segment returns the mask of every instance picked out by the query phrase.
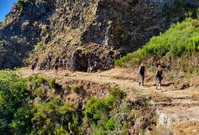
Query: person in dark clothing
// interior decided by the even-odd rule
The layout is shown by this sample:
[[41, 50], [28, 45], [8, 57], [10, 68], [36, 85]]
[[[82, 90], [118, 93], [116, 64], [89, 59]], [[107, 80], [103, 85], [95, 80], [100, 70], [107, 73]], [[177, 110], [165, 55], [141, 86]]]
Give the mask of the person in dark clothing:
[[37, 64], [33, 63], [32, 62], [31, 69], [34, 74], [34, 70], [36, 66], [36, 65]]
[[161, 82], [163, 78], [163, 70], [161, 66], [162, 65], [158, 65], [158, 67], [156, 73], [156, 77], [158, 82], [157, 83], [156, 89], [158, 89], [158, 86], [160, 90], [161, 88]]
[[139, 67], [139, 71], [140, 79], [139, 85], [145, 86], [144, 85], [144, 79], [146, 70], [145, 67], [144, 63], [143, 61]]
[[58, 70], [58, 63], [55, 63], [54, 66], [55, 74], [57, 74]]

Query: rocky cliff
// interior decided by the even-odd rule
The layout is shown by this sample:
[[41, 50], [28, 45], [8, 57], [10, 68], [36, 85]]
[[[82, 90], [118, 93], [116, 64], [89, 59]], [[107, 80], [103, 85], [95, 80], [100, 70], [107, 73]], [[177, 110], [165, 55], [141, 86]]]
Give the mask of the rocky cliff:
[[52, 69], [54, 64], [58, 63], [60, 68], [66, 68], [74, 70], [93, 72], [100, 70], [104, 70], [112, 68], [115, 60], [124, 55], [137, 49], [145, 44], [151, 37], [159, 34], [169, 28], [171, 24], [184, 19], [185, 15], [188, 11], [193, 12], [193, 16], [199, 4], [198, 0], [77, 0], [19, 0], [14, 5], [4, 21], [1, 25], [0, 30], [0, 69], [19, 67], [28, 65], [35, 63], [39, 69]]

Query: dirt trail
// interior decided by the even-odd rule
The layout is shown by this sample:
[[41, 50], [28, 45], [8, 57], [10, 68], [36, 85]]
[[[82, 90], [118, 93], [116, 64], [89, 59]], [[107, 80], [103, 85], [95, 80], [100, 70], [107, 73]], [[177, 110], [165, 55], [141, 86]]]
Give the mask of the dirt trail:
[[[198, 100], [199, 92], [199, 88], [190, 88], [183, 90], [173, 90], [167, 85], [163, 86], [162, 90], [156, 90], [154, 85], [156, 82], [155, 80], [151, 80], [147, 82], [145, 87], [139, 86], [137, 81], [137, 74], [129, 69], [114, 68], [110, 70], [101, 72], [93, 73], [75, 72], [71, 72], [67, 70], [60, 70], [57, 74], [52, 70], [45, 71], [43, 70], [35, 70], [34, 73], [35, 74], [44, 76], [48, 78], [57, 78], [58, 83], [63, 83], [67, 80], [85, 80], [93, 82], [96, 82], [100, 84], [111, 83], [116, 85], [123, 90], [127, 92], [128, 98], [132, 98], [136, 95], [134, 90], [141, 95], [148, 95], [152, 97], [151, 103], [157, 107], [157, 114], [159, 114], [159, 118], [158, 121], [165, 127], [166, 127], [177, 135], [199, 135], [199, 112], [198, 114], [199, 106], [199, 98]], [[27, 77], [33, 75], [33, 72], [28, 68], [21, 68], [20, 71], [23, 77]], [[163, 82], [163, 84], [165, 83], [167, 82]]]

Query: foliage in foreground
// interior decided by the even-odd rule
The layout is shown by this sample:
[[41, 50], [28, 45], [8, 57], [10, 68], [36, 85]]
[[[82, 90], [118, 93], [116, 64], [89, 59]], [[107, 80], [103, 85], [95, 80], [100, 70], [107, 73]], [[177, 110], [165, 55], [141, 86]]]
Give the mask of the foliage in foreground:
[[[30, 122], [29, 118], [28, 120], [29, 114], [26, 115], [27, 112], [29, 107], [30, 107], [30, 102], [31, 96], [30, 92], [27, 88], [27, 84], [26, 80], [19, 78], [18, 75], [12, 72], [8, 71], [1, 71], [0, 76], [0, 121], [0, 131], [6, 135], [12, 134], [12, 122], [15, 118], [16, 116], [21, 114], [22, 115], [24, 116], [23, 121], [17, 124], [22, 126], [19, 127], [24, 128], [24, 130], [30, 130], [25, 126], [28, 125]], [[23, 109], [21, 108], [23, 105]]]
[[[112, 88], [110, 91], [110, 95], [104, 99], [94, 98], [89, 99], [86, 103], [84, 110], [80, 110], [78, 103], [77, 105], [66, 103], [60, 98], [56, 98], [56, 93], [49, 98], [46, 93], [50, 91], [57, 90], [62, 92], [61, 87], [52, 87], [51, 84], [52, 79], [47, 80], [47, 79], [41, 76], [33, 76], [26, 79], [21, 78], [19, 74], [15, 71], [0, 71], [0, 133], [6, 135], [15, 135], [13, 134], [22, 135], [59, 135], [76, 134], [74, 135], [88, 134], [90, 133], [95, 135], [118, 134], [127, 134], [128, 128], [133, 127], [135, 124], [138, 117], [139, 112], [143, 105], [146, 109], [147, 101], [145, 100], [141, 101], [140, 104], [128, 104], [125, 98], [127, 94], [123, 92], [118, 88]], [[143, 116], [148, 113], [149, 108], [148, 108], [142, 112]], [[60, 86], [54, 81], [52, 82], [57, 86]], [[133, 114], [131, 112], [132, 108], [135, 110]], [[140, 128], [138, 126], [137, 130], [138, 132]], [[70, 88], [66, 88], [72, 90], [72, 87]]]
[[[114, 117], [113, 113], [116, 114], [118, 114], [117, 113], [119, 106], [122, 108], [120, 109], [124, 109], [124, 111], [119, 113], [126, 113], [131, 110], [129, 109], [131, 108], [124, 108], [128, 106], [121, 106], [120, 105], [120, 104], [125, 97], [126, 96], [125, 93], [121, 92], [118, 88], [115, 88], [110, 91], [110, 96], [104, 99], [91, 98], [88, 102], [87, 102], [85, 111], [84, 112], [84, 124], [92, 128], [94, 134], [104, 134], [109, 132], [110, 133], [117, 129], [120, 129], [121, 131], [122, 125], [121, 126], [120, 121], [122, 124], [122, 121]], [[115, 110], [117, 109], [117, 111]]]
[[45, 81], [43, 77], [37, 77], [37, 76], [29, 78], [29, 80], [23, 79], [15, 72], [11, 71], [1, 71], [0, 74], [0, 124], [1, 122], [0, 128], [0, 132], [5, 135], [19, 134], [24, 135], [43, 135], [52, 134], [56, 135], [67, 134], [71, 133], [75, 134], [79, 133], [78, 127], [80, 122], [76, 111], [77, 107], [72, 104], [65, 104], [62, 100], [54, 98], [48, 101], [42, 101], [38, 103], [34, 103], [34, 99], [37, 97], [42, 97], [42, 90], [38, 91], [38, 89], [41, 89], [40, 85], [44, 85]]

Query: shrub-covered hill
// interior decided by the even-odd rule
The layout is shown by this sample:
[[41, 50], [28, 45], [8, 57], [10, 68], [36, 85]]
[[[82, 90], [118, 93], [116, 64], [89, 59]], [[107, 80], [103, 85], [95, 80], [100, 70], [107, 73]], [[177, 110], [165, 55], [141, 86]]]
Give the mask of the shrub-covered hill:
[[136, 51], [123, 57], [115, 62], [115, 65], [120, 66], [132, 67], [138, 64], [142, 61], [145, 61], [150, 67], [151, 65], [156, 66], [157, 64], [161, 64], [164, 66], [170, 67], [174, 69], [180, 70], [184, 72], [188, 72], [199, 71], [198, 64], [199, 66], [199, 21], [198, 19], [194, 19], [187, 17], [183, 22], [179, 22], [175, 24], [172, 25], [170, 29], [168, 29], [165, 33], [161, 33], [159, 36], [155, 36], [152, 38], [150, 40], [144, 47], [139, 49]]
[[[147, 127], [151, 126], [157, 122], [155, 118], [155, 108], [149, 105], [150, 97], [143, 96], [139, 96], [139, 98], [133, 100], [126, 99], [126, 93], [115, 87], [107, 89], [103, 88], [104, 91], [107, 91], [108, 95], [104, 98], [100, 97], [96, 97], [95, 90], [90, 90], [90, 93], [87, 93], [89, 90], [70, 82], [62, 86], [63, 85], [57, 83], [55, 78], [47, 79], [41, 76], [31, 76], [25, 79], [16, 71], [0, 71], [0, 134], [5, 135], [76, 135], [97, 134], [95, 135], [122, 134], [138, 134], [144, 131]], [[92, 89], [94, 89], [95, 85], [93, 86], [90, 81], [88, 85], [92, 85]], [[66, 97], [71, 101], [65, 102]], [[71, 94], [71, 98], [67, 97], [67, 96]], [[75, 98], [75, 94], [80, 96]], [[73, 97], [76, 100], [72, 100]], [[98, 88], [99, 84], [97, 84]]]

